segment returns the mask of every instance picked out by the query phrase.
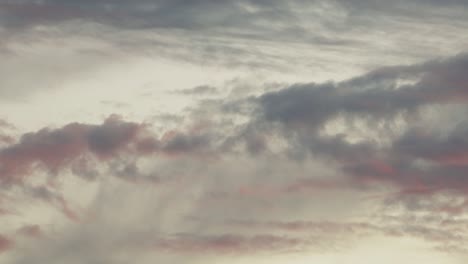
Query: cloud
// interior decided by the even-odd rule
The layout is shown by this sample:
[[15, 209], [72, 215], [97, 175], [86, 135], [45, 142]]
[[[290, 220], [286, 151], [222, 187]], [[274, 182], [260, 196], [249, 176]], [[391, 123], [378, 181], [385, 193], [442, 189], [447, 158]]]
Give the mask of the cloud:
[[[146, 178], [158, 183], [174, 174], [186, 175], [182, 169], [195, 165], [184, 159], [192, 160], [197, 164], [212, 160], [205, 157], [231, 158], [231, 154], [253, 154], [256, 159], [290, 152], [299, 152], [303, 150], [307, 153], [302, 162], [328, 160], [331, 168], [339, 177], [332, 179], [300, 175], [287, 181], [276, 178], [256, 178], [250, 169], [243, 173], [237, 164], [232, 169], [234, 174], [241, 174], [228, 189], [216, 185], [205, 193], [229, 193], [224, 201], [235, 200], [239, 195], [262, 201], [267, 197], [282, 199], [291, 195], [304, 196], [322, 190], [333, 191], [347, 189], [351, 191], [368, 191], [370, 184], [390, 184], [399, 189], [401, 195], [419, 193], [428, 195], [441, 190], [464, 190], [463, 174], [466, 169], [463, 162], [465, 131], [462, 126], [437, 138], [421, 136], [413, 125], [423, 125], [423, 122], [405, 123], [405, 130], [387, 131], [383, 129], [379, 139], [387, 139], [385, 144], [373, 139], [365, 132], [358, 134], [361, 138], [353, 143], [350, 139], [357, 128], [350, 125], [357, 120], [364, 120], [364, 126], [372, 127], [380, 123], [393, 123], [400, 115], [418, 120], [424, 118], [424, 108], [436, 105], [464, 105], [468, 82], [464, 74], [467, 64], [467, 55], [461, 54], [455, 57], [411, 65], [386, 67], [340, 82], [297, 84], [243, 99], [212, 101], [213, 105], [246, 117], [247, 123], [239, 126], [233, 125], [224, 128], [217, 123], [164, 132], [160, 138], [144, 124], [124, 121], [116, 116], [111, 116], [99, 125], [72, 123], [57, 129], [46, 128], [35, 132], [24, 134], [17, 143], [8, 145], [0, 151], [3, 180], [7, 182], [20, 181], [31, 175], [34, 168], [43, 168], [49, 172], [56, 173], [67, 168], [94, 179], [100, 172], [95, 168], [104, 165], [110, 167], [110, 174], [123, 179]], [[158, 154], [169, 160], [174, 159], [173, 169], [157, 169], [155, 173], [141, 170], [138, 160]], [[71, 219], [78, 219], [62, 198], [52, 203]], [[324, 131], [327, 126], [342, 117], [343, 133], [333, 134]], [[429, 169], [417, 165], [420, 158], [431, 163]], [[217, 174], [201, 169], [196, 175]], [[242, 143], [245, 148], [240, 151], [232, 141]], [[236, 201], [239, 211], [247, 206]], [[286, 143], [285, 148], [277, 148], [278, 142]], [[252, 211], [259, 205], [252, 202]], [[203, 177], [200, 184], [208, 184]]]
[[24, 236], [35, 238], [41, 238], [43, 234], [42, 233], [41, 227], [38, 225], [26, 225], [17, 230], [17, 233]]
[[[130, 3], [123, 1], [86, 1], [78, 3], [65, 0], [48, 0], [39, 2], [32, 1], [8, 2], [2, 5], [8, 14], [4, 19], [4, 23], [19, 26], [30, 23], [43, 23], [77, 19], [94, 20], [101, 23], [107, 23], [125, 27], [161, 27], [196, 28], [211, 26], [229, 26], [236, 23], [242, 25], [241, 17], [250, 21], [254, 19], [247, 8], [255, 9], [258, 16], [287, 17], [284, 13], [289, 7], [279, 1], [267, 4], [262, 1], [241, 1], [237, 2], [223, 1], [218, 2], [199, 0], [191, 2], [158, 0], [159, 1], [140, 0]], [[29, 19], [20, 20], [19, 17], [29, 13]], [[218, 12], [218, 15], [206, 16], [207, 12]]]
[[[281, 142], [284, 147], [280, 148], [280, 153], [297, 153], [290, 156], [305, 161], [309, 159], [317, 159], [328, 162], [342, 172], [344, 178], [332, 184], [338, 186], [342, 183], [351, 188], [366, 190], [371, 186], [390, 186], [397, 189], [400, 196], [413, 195], [430, 196], [436, 193], [448, 192], [452, 194], [466, 193], [467, 187], [464, 175], [467, 169], [466, 136], [467, 132], [464, 120], [442, 120], [447, 126], [436, 129], [433, 124], [440, 121], [432, 113], [433, 109], [456, 111], [465, 107], [468, 97], [468, 80], [465, 73], [468, 69], [468, 58], [465, 53], [453, 57], [434, 60], [412, 65], [405, 65], [380, 68], [344, 81], [338, 82], [295, 84], [276, 91], [269, 92], [239, 100], [228, 101], [223, 104], [224, 111], [250, 117], [238, 140], [245, 140], [248, 147], [249, 136], [254, 134], [262, 139], [262, 147], [255, 148], [257, 153], [266, 155], [272, 151], [264, 146], [274, 146]], [[246, 188], [250, 194], [270, 195], [279, 193], [279, 188], [257, 187]], [[440, 117], [441, 118], [464, 114], [459, 112], [448, 112]]]
[[215, 95], [219, 92], [217, 88], [212, 86], [204, 85], [200, 86], [198, 86], [180, 91], [181, 94], [190, 95]]
[[367, 161], [350, 164], [343, 166], [345, 172], [355, 176], [359, 179], [364, 180], [388, 182], [398, 185], [403, 190], [401, 194], [411, 194], [430, 195], [434, 193], [448, 190], [458, 192], [466, 193], [468, 187], [464, 175], [467, 169], [466, 156], [466, 129], [465, 125], [458, 125], [454, 130], [443, 134], [432, 133], [419, 129], [410, 129], [394, 141], [390, 149], [386, 150], [384, 159], [379, 161], [370, 157]]
[[14, 246], [14, 242], [11, 240], [1, 235], [0, 236], [0, 253], [4, 253], [5, 251], [9, 250]]
[[467, 143], [466, 136], [468, 132], [468, 127], [464, 124], [458, 124], [455, 129], [448, 134], [442, 134], [438, 135], [434, 133], [427, 132], [420, 129], [410, 130], [401, 137], [394, 145], [394, 151], [399, 154], [414, 159], [423, 159], [443, 165], [467, 165], [468, 160], [466, 160], [468, 155], [467, 150]]
[[304, 240], [271, 235], [242, 236], [236, 235], [225, 235], [208, 237], [186, 236], [182, 235], [175, 238], [165, 239], [155, 242], [153, 246], [156, 251], [164, 251], [175, 252], [181, 254], [212, 254], [221, 255], [226, 254], [231, 255], [258, 254], [264, 252], [271, 252], [292, 251], [309, 244]]
[[101, 125], [89, 125], [77, 123], [70, 124], [58, 129], [50, 129], [46, 128], [36, 132], [23, 134], [17, 143], [2, 148], [0, 152], [0, 163], [3, 181], [21, 181], [23, 177], [30, 173], [35, 165], [44, 166], [48, 171], [56, 172], [69, 165], [82, 156], [87, 154], [91, 154], [100, 159], [105, 159], [115, 155], [124, 150], [136, 137], [139, 130], [143, 129], [143, 125], [121, 121], [117, 116], [111, 116]]
[[[185, 158], [202, 159], [214, 159], [228, 148], [222, 151], [220, 147], [225, 139], [221, 135], [222, 131], [214, 131], [210, 124], [203, 124], [187, 127], [181, 126], [176, 130], [167, 130], [160, 136], [150, 128], [150, 124], [125, 121], [117, 115], [111, 115], [100, 124], [71, 123], [59, 128], [44, 128], [35, 132], [23, 133], [16, 142], [13, 137], [0, 149], [0, 178], [3, 184], [23, 185], [34, 179], [39, 172], [44, 172], [52, 178], [59, 175], [70, 172], [85, 179], [95, 180], [100, 176], [106, 174], [112, 174], [120, 178], [134, 182], [145, 181], [158, 182], [158, 176], [153, 172], [142, 172], [137, 164], [138, 160], [158, 156], [162, 159], [181, 159]], [[67, 206], [63, 203], [64, 212], [70, 216]], [[56, 200], [61, 202], [62, 198]]]
[[[276, 92], [266, 93], [257, 98], [263, 118], [269, 121], [276, 121], [287, 124], [292, 124], [300, 122], [312, 127], [320, 127], [327, 121], [339, 114], [385, 117], [389, 118], [398, 112], [414, 110], [425, 104], [446, 103], [466, 103], [468, 92], [468, 80], [464, 73], [468, 68], [468, 56], [463, 53], [453, 58], [437, 61], [432, 61], [418, 65], [382, 68], [352, 79], [338, 83], [312, 84], [298, 84]], [[413, 84], [398, 84], [404, 80], [416, 82]]]
[[[432, 11], [433, 15], [440, 17], [446, 16], [444, 7], [451, 7], [448, 11], [457, 14], [458, 9], [465, 9], [468, 4], [464, 1], [451, 0], [442, 6], [437, 1], [424, 1], [416, 0], [387, 3], [365, 0], [328, 2], [324, 1], [304, 1], [298, 0], [287, 3], [280, 1], [246, 0], [236, 1], [222, 1], [198, 0], [189, 2], [161, 0], [154, 1], [148, 0], [138, 0], [131, 3], [124, 1], [82, 1], [78, 3], [67, 0], [59, 0], [31, 1], [7, 1], [1, 5], [4, 12], [2, 23], [11, 26], [20, 26], [58, 22], [70, 20], [92, 20], [100, 23], [116, 25], [120, 27], [141, 28], [155, 27], [168, 28], [198, 29], [227, 28], [246, 28], [261, 29], [285, 26], [294, 31], [293, 23], [300, 20], [300, 8], [311, 12], [310, 7], [320, 7], [325, 10], [333, 8], [347, 11], [352, 19], [358, 19], [353, 16], [375, 14], [393, 16], [401, 16], [418, 18], [417, 7]], [[333, 20], [321, 14], [320, 19], [324, 19], [328, 24], [333, 24]], [[299, 33], [302, 28], [298, 27]]]
[[[318, 76], [326, 79], [338, 72], [342, 73], [344, 78], [356, 72], [361, 72], [377, 65], [419, 61], [425, 58], [457, 53], [463, 50], [464, 26], [453, 21], [465, 21], [463, 15], [458, 15], [467, 5], [463, 2], [453, 1], [445, 8], [432, 1], [400, 1], [389, 3], [370, 1], [306, 1], [298, 0], [289, 2], [248, 0], [215, 2], [207, 0], [187, 1], [148, 0], [126, 1], [84, 1], [52, 0], [40, 1], [27, 0], [23, 1], [5, 1], [0, 5], [1, 51], [0, 56], [5, 66], [0, 65], [0, 92], [2, 100], [26, 100], [31, 93], [37, 95], [48, 89], [65, 89], [77, 80], [86, 80], [108, 64], [119, 63], [123, 60], [139, 58], [155, 59], [168, 58], [175, 61], [239, 69], [267, 73], [272, 70], [281, 75], [306, 76], [312, 71]], [[435, 25], [428, 25], [424, 17], [429, 13], [442, 22]], [[387, 46], [381, 44], [382, 34], [389, 39]], [[13, 78], [17, 72], [21, 72], [25, 78]], [[426, 32], [431, 35], [431, 41], [427, 41]]]
[[[432, 214], [441, 213], [451, 220], [467, 211], [466, 203], [457, 201], [439, 202], [447, 197], [465, 197], [468, 187], [466, 183], [467, 155], [466, 126], [451, 118], [445, 121], [452, 125], [441, 131], [432, 131], [435, 118], [426, 112], [438, 107], [464, 107], [468, 100], [468, 58], [465, 53], [454, 57], [407, 65], [384, 67], [341, 81], [291, 84], [275, 91], [253, 92], [251, 96], [202, 101], [187, 119], [193, 118], [202, 112], [214, 119], [211, 123], [170, 130], [165, 122], [160, 137], [147, 124], [126, 121], [116, 116], [109, 117], [101, 124], [73, 123], [57, 128], [47, 128], [23, 134], [16, 143], [5, 137], [0, 153], [1, 185], [20, 185], [28, 196], [47, 202], [72, 222], [53, 238], [42, 240], [37, 250], [26, 251], [15, 263], [85, 262], [94, 263], [129, 263], [137, 254], [236, 255], [291, 251], [334, 246], [344, 238], [356, 239], [359, 232], [390, 236], [406, 236], [427, 240], [438, 245], [467, 244], [461, 227], [446, 228], [443, 221], [421, 222], [418, 226], [406, 222], [412, 210]], [[79, 2], [46, 0], [41, 2], [9, 2], [1, 6], [8, 12], [1, 23], [9, 29], [35, 30], [35, 25], [50, 27], [86, 21], [128, 30], [148, 30], [159, 29], [216, 35], [217, 29], [226, 29], [215, 48], [223, 47], [226, 35], [241, 39], [265, 40], [281, 32], [277, 41], [307, 40], [311, 29], [303, 31], [297, 6], [301, 2], [242, 1], [236, 2], [188, 1], [83, 1]], [[68, 199], [72, 194], [52, 184], [38, 187], [35, 180], [43, 173], [55, 176], [70, 172], [96, 181], [99, 187], [96, 196], [82, 214]], [[365, 14], [410, 15], [402, 7], [424, 4], [419, 1], [374, 4], [370, 1], [339, 2], [347, 11]], [[403, 213], [394, 208], [387, 210], [401, 214], [396, 226], [377, 222], [373, 205], [389, 205], [391, 197], [404, 206]], [[215, 92], [213, 86], [198, 86], [181, 93], [199, 95]], [[19, 229], [17, 234], [36, 236], [44, 230], [35, 225]], [[345, 44], [333, 38], [319, 38], [326, 30], [318, 30], [316, 43]], [[320, 25], [338, 30], [331, 17], [320, 17]], [[368, 206], [362, 196], [380, 197]], [[426, 8], [441, 7], [436, 2], [425, 3]], [[464, 6], [464, 2], [450, 0], [450, 5]], [[433, 206], [421, 203], [432, 198]], [[241, 218], [234, 224], [228, 221], [235, 217]], [[241, 47], [237, 51], [257, 52]], [[364, 219], [352, 222], [357, 214]], [[194, 224], [186, 219], [199, 219]], [[8, 195], [17, 190], [10, 187]], [[0, 130], [6, 126], [0, 121]], [[27, 19], [17, 19], [27, 14]]]
[[204, 149], [209, 149], [208, 145], [212, 144], [212, 138], [205, 134], [196, 135], [198, 134], [189, 135], [175, 131], [170, 131], [165, 134], [162, 139], [164, 142], [162, 146], [162, 150], [166, 153], [170, 155], [177, 155], [182, 153], [193, 152]]

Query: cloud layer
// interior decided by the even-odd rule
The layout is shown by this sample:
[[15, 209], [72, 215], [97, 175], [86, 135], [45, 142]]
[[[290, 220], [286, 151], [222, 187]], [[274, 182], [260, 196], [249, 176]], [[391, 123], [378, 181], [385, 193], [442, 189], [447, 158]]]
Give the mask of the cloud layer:
[[372, 248], [374, 241], [414, 243], [421, 252], [466, 259], [468, 241], [466, 224], [468, 209], [468, 56], [465, 49], [468, 1], [373, 1], [369, 0], [333, 1], [269, 1], [257, 0], [227, 1], [105, 0], [101, 1], [27, 0], [0, 2], [0, 60], [0, 111], [5, 112], [0, 118], [0, 259], [10, 264], [49, 263], [153, 263], [159, 261], [170, 263], [232, 263], [243, 257], [275, 261], [276, 255], [306, 256], [347, 255], [361, 247]]

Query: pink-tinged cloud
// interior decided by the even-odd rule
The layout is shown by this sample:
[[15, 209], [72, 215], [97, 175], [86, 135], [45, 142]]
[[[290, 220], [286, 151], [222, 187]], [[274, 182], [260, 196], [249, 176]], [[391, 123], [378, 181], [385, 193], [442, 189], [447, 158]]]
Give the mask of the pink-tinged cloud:
[[269, 235], [258, 235], [252, 236], [230, 235], [208, 236], [199, 236], [184, 235], [171, 238], [161, 239], [152, 244], [152, 248], [157, 251], [162, 251], [175, 252], [183, 254], [227, 254], [232, 255], [247, 254], [265, 252], [270, 252], [291, 251], [302, 247], [308, 244], [306, 240], [297, 238]]
[[466, 65], [458, 64], [455, 63], [452, 67], [444, 66], [446, 67], [440, 67], [431, 71], [422, 78], [421, 82], [421, 86], [427, 89], [421, 89], [421, 93], [422, 97], [429, 101], [440, 103], [465, 103], [468, 99], [468, 78], [466, 74]]
[[43, 233], [40, 226], [38, 225], [27, 225], [22, 227], [17, 230], [17, 234], [28, 237], [35, 238], [40, 238], [43, 234]]
[[389, 174], [387, 175], [393, 174], [396, 172], [394, 168], [389, 164], [383, 161], [379, 160], [375, 160], [370, 162], [370, 166], [378, 173], [381, 174]]
[[435, 157], [432, 159], [435, 161], [442, 164], [447, 165], [468, 165], [468, 149], [467, 151], [463, 153], [459, 153], [447, 154], [443, 156]]
[[[448, 243], [461, 243], [466, 237], [459, 232], [464, 232], [465, 224], [456, 224], [449, 227], [440, 222], [434, 223], [428, 223], [410, 224], [407, 219], [400, 218], [393, 221], [379, 221], [376, 219], [369, 219], [366, 221], [343, 222], [337, 221], [294, 221], [290, 222], [276, 221], [261, 222], [241, 220], [236, 220], [224, 221], [229, 226], [243, 229], [275, 233], [282, 232], [282, 233], [299, 235], [299, 237], [313, 237], [318, 243], [319, 248], [325, 249], [345, 241], [353, 241], [354, 239], [379, 235], [398, 237], [411, 237], [423, 239], [438, 246]], [[437, 206], [433, 212], [441, 212]]]
[[129, 147], [137, 137], [138, 132], [143, 129], [144, 125], [130, 122], [126, 122], [115, 116], [111, 116], [100, 125], [92, 125], [76, 123], [70, 124], [58, 129], [42, 129], [36, 132], [24, 134], [20, 139], [18, 143], [11, 145], [0, 150], [0, 174], [3, 181], [21, 181], [23, 177], [27, 176], [31, 171], [39, 166], [50, 171], [56, 172], [71, 164], [79, 158], [88, 155], [92, 155], [101, 160], [110, 158], [129, 148]]
[[58, 206], [61, 212], [71, 221], [76, 222], [80, 222], [81, 218], [76, 211], [72, 209], [70, 205], [63, 197], [59, 197], [58, 200]]
[[148, 155], [158, 152], [161, 147], [161, 141], [154, 137], [150, 136], [146, 136], [136, 141], [135, 146], [137, 153], [141, 155]]
[[5, 252], [9, 250], [14, 247], [14, 242], [11, 240], [2, 235], [0, 235], [0, 254]]
[[244, 196], [261, 197], [265, 198], [304, 192], [315, 192], [326, 191], [350, 188], [350, 182], [344, 179], [331, 179], [309, 178], [301, 178], [290, 182], [286, 182], [281, 184], [260, 184], [244, 185], [238, 188], [236, 194]]
[[21, 136], [18, 142], [0, 149], [0, 180], [10, 182], [20, 182], [34, 170], [41, 169], [56, 173], [65, 168], [71, 168], [79, 173], [94, 174], [90, 171], [86, 171], [86, 159], [91, 156], [98, 162], [106, 162], [115, 158], [126, 156], [132, 158], [156, 154], [160, 154], [172, 157], [194, 154], [198, 157], [204, 158], [212, 156], [209, 151], [212, 139], [208, 134], [199, 134], [194, 132], [170, 131], [164, 134], [161, 139], [157, 138], [148, 128], [146, 124], [123, 121], [119, 116], [112, 115], [99, 125], [72, 123], [57, 129], [44, 128], [36, 132], [27, 133]]
[[11, 136], [0, 134], [0, 144], [13, 144], [14, 142], [14, 138]]
[[326, 191], [350, 188], [350, 184], [347, 180], [339, 179], [325, 179], [303, 178], [305, 179], [300, 179], [281, 187], [280, 191], [283, 193], [290, 193], [305, 192], [309, 191], [313, 192]]
[[428, 130], [425, 131], [421, 129], [410, 129], [397, 140], [393, 145], [392, 153], [395, 157], [399, 157], [409, 159], [415, 159], [419, 158], [443, 164], [461, 165], [466, 164], [466, 160], [468, 159], [468, 138], [467, 140], [468, 127], [466, 124], [462, 123], [446, 134], [436, 133], [432, 133]]
[[7, 215], [12, 213], [12, 212], [6, 209], [2, 208], [0, 208], [0, 216], [2, 216]]
[[354, 234], [371, 231], [379, 231], [379, 226], [365, 222], [343, 222], [321, 221], [276, 221], [260, 222], [240, 220], [227, 221], [229, 225], [253, 229], [265, 229], [271, 231], [285, 231], [302, 233], [315, 234], [319, 233], [328, 234], [330, 237], [338, 234]]
[[398, 188], [397, 191], [380, 195], [374, 195], [368, 198], [377, 198], [396, 195], [430, 195], [437, 191], [454, 187], [450, 183], [445, 181], [444, 178], [433, 175], [428, 175], [424, 171], [395, 166], [388, 162], [382, 161], [377, 162], [373, 160], [373, 161], [344, 165], [343, 170], [347, 175], [351, 177], [351, 181], [354, 185], [363, 187], [381, 184], [390, 184]]

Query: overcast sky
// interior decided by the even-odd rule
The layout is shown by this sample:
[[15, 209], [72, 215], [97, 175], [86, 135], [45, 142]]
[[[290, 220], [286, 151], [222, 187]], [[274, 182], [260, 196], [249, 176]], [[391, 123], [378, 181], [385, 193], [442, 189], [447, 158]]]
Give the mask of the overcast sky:
[[139, 263], [294, 264], [395, 263], [460, 264], [468, 262], [468, 0], [457, 0], [117, 0], [0, 0], [0, 262], [7, 264], [113, 264]]

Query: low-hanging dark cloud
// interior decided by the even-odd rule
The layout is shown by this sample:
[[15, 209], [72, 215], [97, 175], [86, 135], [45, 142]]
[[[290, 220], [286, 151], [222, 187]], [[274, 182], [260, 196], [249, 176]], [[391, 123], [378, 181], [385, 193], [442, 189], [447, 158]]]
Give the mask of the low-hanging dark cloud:
[[[384, 118], [403, 111], [412, 111], [426, 104], [465, 103], [468, 99], [468, 79], [466, 75], [468, 68], [468, 55], [462, 54], [447, 60], [433, 61], [418, 65], [389, 67], [376, 70], [362, 76], [338, 83], [312, 84], [298, 84], [282, 90], [261, 95], [258, 99], [262, 112], [262, 118], [269, 121], [276, 121], [287, 124], [302, 123], [312, 127], [320, 127], [325, 122], [339, 114], [369, 116]], [[403, 80], [415, 81], [415, 84], [398, 84]]]
[[[345, 174], [356, 175], [356, 180], [363, 182], [372, 179], [378, 181], [395, 183], [403, 189], [426, 190], [454, 190], [465, 191], [468, 186], [463, 177], [467, 163], [466, 140], [467, 132], [465, 120], [453, 120], [455, 128], [440, 134], [424, 130], [424, 125], [416, 121], [413, 125], [410, 120], [421, 120], [426, 107], [449, 106], [464, 106], [468, 101], [468, 57], [464, 53], [451, 58], [436, 60], [414, 65], [387, 67], [378, 69], [357, 77], [337, 83], [326, 83], [296, 84], [277, 91], [265, 93], [257, 97], [250, 98], [239, 105], [244, 104], [251, 105], [253, 119], [249, 127], [256, 127], [259, 133], [269, 133], [276, 131], [289, 142], [292, 149], [301, 149], [316, 157], [321, 157], [342, 164]], [[381, 132], [381, 137], [390, 141], [390, 145], [380, 145], [378, 140], [369, 138], [353, 143], [346, 139], [351, 128], [343, 134], [333, 135], [322, 134], [325, 126], [338, 118], [343, 118], [349, 124], [356, 120], [365, 120], [371, 130], [380, 123], [388, 124], [389, 130]], [[391, 126], [398, 116], [407, 117], [406, 131], [391, 131]], [[431, 163], [425, 167], [417, 167], [420, 160]], [[228, 110], [237, 111], [242, 108], [229, 106]]]

